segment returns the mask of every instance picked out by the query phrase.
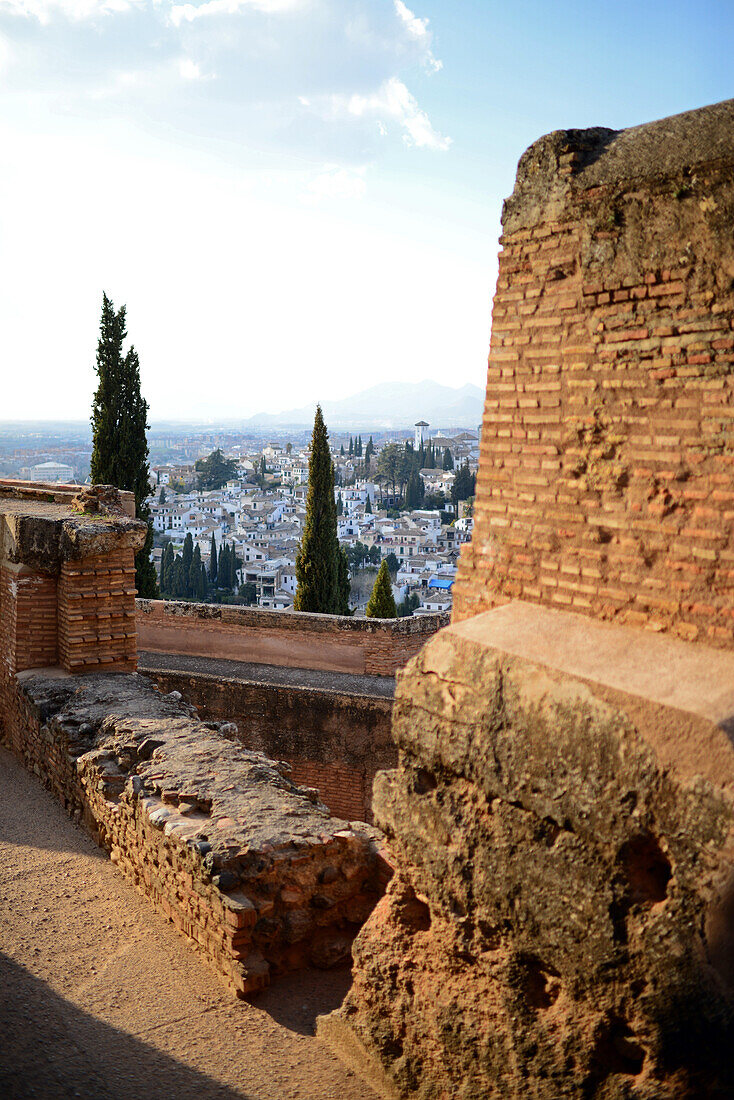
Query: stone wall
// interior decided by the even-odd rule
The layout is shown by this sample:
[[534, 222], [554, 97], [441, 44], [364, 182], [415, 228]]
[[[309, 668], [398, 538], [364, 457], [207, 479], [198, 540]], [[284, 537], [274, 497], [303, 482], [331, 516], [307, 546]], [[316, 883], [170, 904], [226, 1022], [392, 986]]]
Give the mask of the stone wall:
[[734, 772], [734, 655], [518, 602], [441, 631], [399, 678], [393, 730], [399, 751], [398, 769], [377, 775], [374, 803], [377, 823], [385, 831], [397, 870], [388, 890], [355, 942], [355, 982], [340, 1011], [320, 1021], [320, 1034], [387, 1096], [476, 1100], [684, 1100], [734, 1095], [731, 1049], [734, 1035]]
[[178, 697], [162, 696], [146, 678], [128, 675], [24, 673], [14, 680], [4, 724], [4, 742], [91, 832], [128, 879], [178, 928], [235, 994], [241, 997], [268, 986], [272, 975], [310, 964], [327, 967], [348, 959], [353, 936], [374, 905], [390, 871], [380, 856], [376, 832], [332, 818], [316, 793], [292, 784], [287, 766], [245, 749], [221, 734], [214, 725], [204, 726]]
[[206, 674], [155, 670], [147, 673], [164, 692], [179, 691], [188, 703], [193, 704], [201, 717], [235, 724], [240, 742], [247, 747], [288, 763], [293, 781], [318, 789], [321, 799], [334, 815], [349, 820], [372, 821], [372, 786], [378, 769], [393, 767], [397, 760], [397, 751], [391, 736], [392, 699], [336, 691], [265, 683], [247, 682]]
[[427, 639], [448, 622], [448, 615], [439, 614], [391, 620], [380, 620], [290, 612], [270, 611], [256, 608], [163, 601], [137, 600], [137, 626], [140, 649], [145, 651], [213, 657], [257, 663], [383, 676], [391, 676], [418, 652]]
[[734, 449], [731, 424], [734, 413], [734, 101], [629, 130], [558, 131], [536, 142], [520, 160], [515, 190], [505, 204], [490, 353], [473, 540], [462, 549], [453, 605], [457, 621], [516, 597], [726, 647], [734, 647]]

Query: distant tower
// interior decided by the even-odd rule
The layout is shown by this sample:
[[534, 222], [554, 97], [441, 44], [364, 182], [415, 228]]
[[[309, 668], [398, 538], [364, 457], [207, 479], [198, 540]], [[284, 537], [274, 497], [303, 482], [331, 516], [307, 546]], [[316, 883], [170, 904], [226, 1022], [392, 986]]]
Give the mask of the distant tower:
[[427, 436], [427, 432], [425, 431], [430, 425], [424, 421], [418, 421], [415, 425], [415, 449], [419, 450]]

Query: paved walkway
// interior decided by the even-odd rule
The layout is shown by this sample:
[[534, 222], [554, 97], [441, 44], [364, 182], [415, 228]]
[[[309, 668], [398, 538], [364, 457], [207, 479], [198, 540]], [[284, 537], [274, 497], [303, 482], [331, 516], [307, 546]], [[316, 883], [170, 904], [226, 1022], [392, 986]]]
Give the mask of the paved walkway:
[[141, 650], [138, 655], [139, 671], [168, 670], [195, 674], [199, 673], [252, 682], [269, 683], [341, 692], [354, 695], [363, 695], [393, 698], [395, 690], [395, 678], [276, 666], [184, 655], [155, 653]]
[[332, 1100], [375, 1100], [375, 1094], [340, 1063], [313, 1035], [314, 1016], [338, 1005], [349, 985], [349, 973], [308, 971], [281, 979], [252, 1004], [235, 1000], [167, 922], [136, 892], [83, 831], [73, 824], [53, 797], [4, 750], [0, 749], [0, 1096], [5, 1100], [80, 1098], [84, 1100]]

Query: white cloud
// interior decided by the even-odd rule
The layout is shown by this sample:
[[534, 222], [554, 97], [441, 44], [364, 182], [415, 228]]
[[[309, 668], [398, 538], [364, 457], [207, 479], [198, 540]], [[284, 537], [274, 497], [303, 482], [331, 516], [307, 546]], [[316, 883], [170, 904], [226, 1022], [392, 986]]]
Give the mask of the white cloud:
[[146, 0], [0, 0], [0, 11], [35, 19], [42, 24], [48, 24], [54, 15], [59, 15], [71, 21], [80, 21], [92, 19], [96, 16], [107, 16], [127, 11], [135, 7], [142, 7]]
[[179, 61], [179, 73], [182, 78], [186, 80], [198, 80], [202, 78], [201, 70], [198, 64], [189, 58], [181, 58]]
[[425, 65], [435, 73], [443, 67], [443, 63], [433, 55], [429, 43], [430, 37], [428, 29], [429, 20], [420, 18], [411, 11], [402, 0], [394, 0], [395, 11], [412, 38], [424, 44], [426, 48]]
[[366, 173], [366, 166], [352, 169], [328, 164], [325, 169], [309, 181], [307, 188], [309, 197], [317, 200], [326, 199], [361, 199], [365, 196], [367, 188], [365, 177]]
[[335, 116], [344, 113], [357, 117], [375, 117], [384, 126], [386, 120], [393, 120], [402, 127], [406, 144], [420, 148], [426, 148], [438, 151], [447, 151], [451, 144], [451, 138], [443, 135], [434, 129], [427, 114], [419, 106], [415, 98], [403, 82], [394, 76], [384, 82], [377, 91], [368, 95], [355, 94], [349, 97], [331, 96], [331, 107]]
[[189, 3], [178, 5], [174, 4], [171, 8], [170, 17], [173, 24], [177, 26], [184, 22], [192, 22], [198, 18], [222, 15], [236, 15], [248, 8], [261, 12], [273, 14], [295, 10], [304, 6], [305, 0], [205, 0], [205, 2], [197, 5]]

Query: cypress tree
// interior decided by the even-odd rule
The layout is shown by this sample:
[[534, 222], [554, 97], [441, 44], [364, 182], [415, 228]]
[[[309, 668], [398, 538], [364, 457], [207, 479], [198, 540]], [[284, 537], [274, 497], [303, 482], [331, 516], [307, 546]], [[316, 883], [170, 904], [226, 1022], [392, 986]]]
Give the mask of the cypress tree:
[[160, 590], [164, 594], [171, 594], [171, 589], [173, 577], [174, 552], [171, 542], [168, 541], [162, 556], [161, 563]]
[[197, 599], [200, 595], [201, 565], [201, 554], [198, 542], [194, 549], [189, 567], [188, 578], [188, 594], [192, 597]]
[[193, 558], [193, 540], [192, 536], [189, 532], [185, 538], [183, 546], [182, 557], [182, 564], [185, 589], [184, 595], [191, 595], [190, 584], [191, 567]]
[[343, 502], [341, 492], [337, 498], [337, 504], [336, 506], [337, 516], [343, 516]]
[[141, 395], [139, 358], [132, 345], [123, 357], [123, 345], [127, 335], [125, 306], [116, 312], [111, 300], [104, 294], [95, 369], [99, 380], [92, 407], [93, 447], [90, 470], [92, 483], [110, 484], [134, 494], [137, 516], [149, 525], [145, 545], [136, 555], [136, 585], [139, 597], [154, 598], [157, 594], [155, 568], [150, 558], [153, 542], [153, 531], [146, 499], [150, 492], [147, 436], [146, 438], [148, 405]]
[[349, 442], [348, 453], [349, 456], [353, 456], [354, 452], [354, 446], [352, 437], [350, 436]]
[[367, 605], [365, 613], [366, 617], [387, 618], [397, 618], [396, 606], [392, 591], [390, 576], [386, 560], [383, 560], [377, 575], [370, 598]]
[[309, 466], [309, 480], [303, 536], [296, 557], [297, 592], [294, 601], [294, 610], [331, 614], [342, 613], [343, 601], [339, 583], [340, 551], [337, 535], [336, 505], [334, 491], [334, 470], [330, 454], [327, 430], [323, 420], [321, 407], [317, 406], [312, 436]]
[[198, 583], [197, 595], [200, 600], [205, 600], [208, 595], [208, 580], [205, 566], [202, 563], [200, 571], [199, 584]]
[[443, 462], [442, 466], [444, 471], [452, 471], [454, 468], [454, 463], [452, 455], [450, 449], [447, 447], [444, 452], [443, 458]]
[[365, 506], [365, 514], [372, 514], [372, 506], [370, 496], [371, 495], [367, 494]]
[[210, 563], [209, 574], [211, 583], [213, 587], [216, 587], [218, 574], [217, 565], [217, 555], [216, 542], [214, 533], [212, 531], [210, 553]]

